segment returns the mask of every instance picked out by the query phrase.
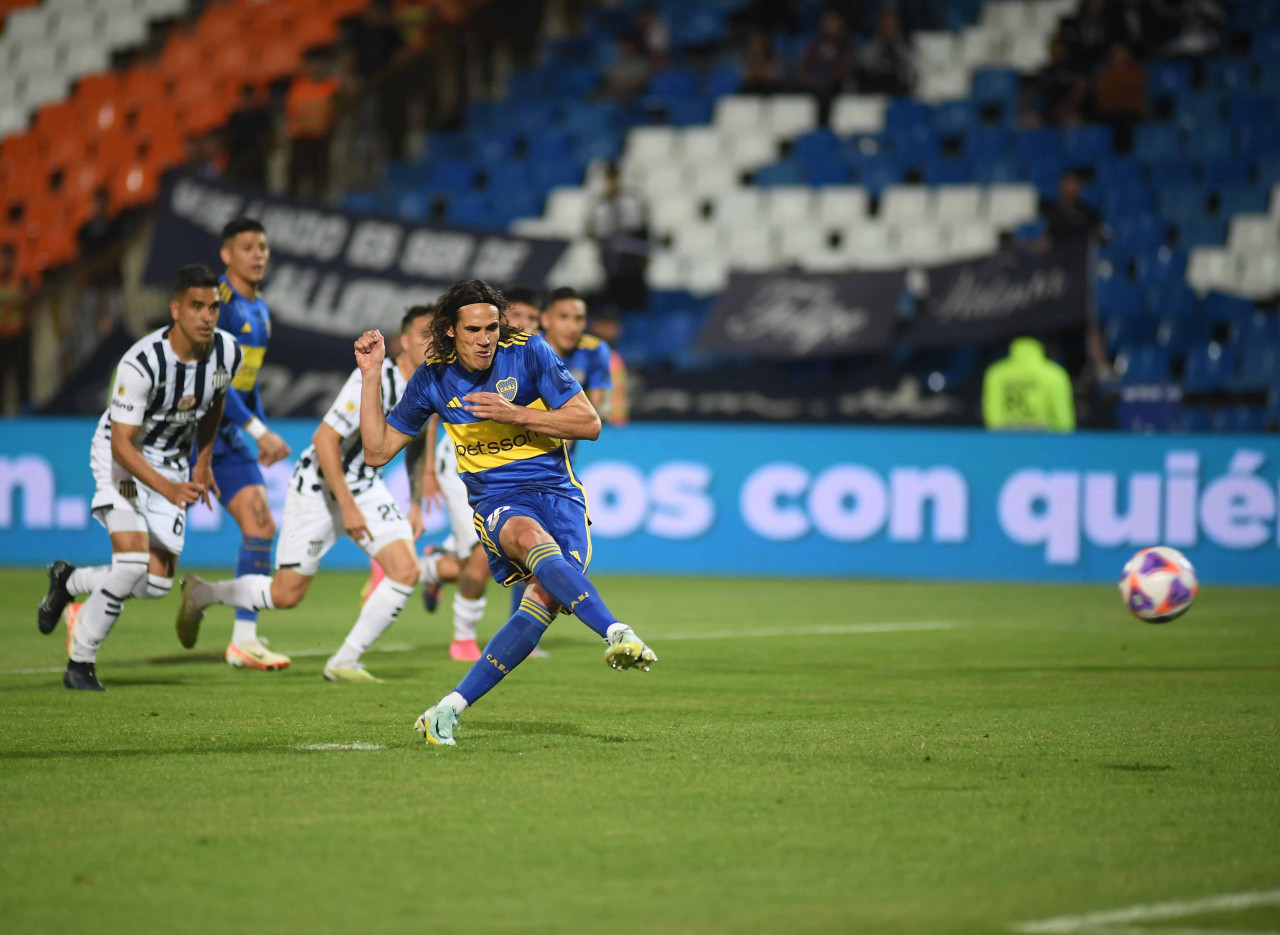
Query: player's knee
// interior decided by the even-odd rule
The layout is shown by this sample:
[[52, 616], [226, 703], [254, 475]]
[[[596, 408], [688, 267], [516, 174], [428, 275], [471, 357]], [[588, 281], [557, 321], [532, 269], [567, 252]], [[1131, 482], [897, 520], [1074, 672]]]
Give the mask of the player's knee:
[[278, 581], [273, 583], [271, 590], [271, 599], [275, 609], [289, 609], [299, 605], [306, 592], [306, 585], [298, 586], [281, 585]]
[[469, 568], [460, 573], [457, 582], [458, 593], [463, 597], [470, 600], [478, 599], [484, 595], [486, 577], [476, 577]]
[[173, 583], [173, 577], [164, 577], [154, 574], [148, 573], [145, 582], [145, 592], [142, 596], [146, 599], [154, 599], [161, 598], [170, 593]]

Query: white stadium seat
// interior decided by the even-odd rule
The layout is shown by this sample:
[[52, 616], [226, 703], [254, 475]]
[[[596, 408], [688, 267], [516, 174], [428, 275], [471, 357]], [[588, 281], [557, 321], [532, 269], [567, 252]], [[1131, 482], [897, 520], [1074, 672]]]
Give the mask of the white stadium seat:
[[720, 98], [716, 103], [714, 114], [714, 124], [718, 132], [731, 138], [737, 133], [746, 132], [756, 133], [767, 129], [764, 120], [762, 98], [742, 95], [729, 95]]
[[508, 229], [511, 233], [521, 236], [537, 239], [557, 239], [564, 236], [555, 227], [551, 222], [544, 218], [538, 217], [517, 218], [508, 225]]
[[799, 257], [796, 264], [804, 271], [812, 273], [838, 273], [847, 271], [855, 267], [851, 258], [845, 251], [826, 248], [819, 251]]
[[1217, 289], [1235, 292], [1237, 285], [1237, 259], [1225, 248], [1214, 248], [1196, 248], [1191, 252], [1187, 269], [1187, 282], [1198, 292], [1203, 293]]
[[711, 163], [689, 168], [687, 179], [687, 194], [703, 197], [712, 197], [739, 186], [740, 174], [732, 165], [721, 163]]
[[816, 196], [818, 220], [825, 225], [843, 227], [847, 226], [852, 222], [865, 218], [868, 212], [869, 197], [865, 189], [857, 186], [831, 186], [818, 189]]
[[179, 16], [186, 12], [188, 7], [188, 0], [138, 0], [140, 8], [152, 19]]
[[54, 24], [53, 34], [57, 41], [61, 42], [86, 43], [94, 41], [101, 28], [96, 15], [90, 11], [75, 11], [68, 9], [59, 13]]
[[971, 27], [960, 33], [958, 61], [970, 69], [982, 67], [997, 61], [999, 54], [997, 35], [991, 31], [980, 27]]
[[687, 176], [684, 166], [667, 160], [648, 165], [638, 187], [651, 202], [669, 197], [686, 194]]
[[76, 77], [97, 72], [109, 70], [111, 60], [110, 53], [104, 46], [89, 42], [72, 44], [66, 49], [64, 64], [64, 69], [67, 74]]
[[42, 105], [65, 97], [70, 85], [70, 79], [61, 73], [52, 72], [29, 73], [26, 77], [21, 103], [32, 110]]
[[859, 95], [845, 94], [837, 97], [833, 104], [830, 120], [830, 129], [839, 136], [845, 136], [864, 133], [877, 133], [883, 130], [888, 98], [878, 95]]
[[1232, 252], [1239, 254], [1258, 252], [1270, 248], [1275, 249], [1278, 239], [1276, 222], [1266, 214], [1239, 214], [1231, 219], [1227, 245]]
[[817, 107], [814, 98], [808, 95], [777, 95], [766, 99], [764, 111], [766, 125], [778, 139], [793, 139], [817, 127]]
[[1038, 213], [1039, 197], [1036, 188], [1029, 184], [1017, 184], [991, 185], [988, 191], [988, 220], [998, 230], [1011, 230], [1028, 221], [1034, 220]]
[[774, 226], [797, 224], [808, 224], [814, 212], [813, 191], [805, 186], [776, 186], [766, 190], [764, 201], [765, 213], [769, 223]]
[[669, 160], [674, 155], [676, 131], [667, 126], [639, 126], [631, 129], [627, 135], [624, 157], [627, 161], [639, 161], [645, 163], [654, 163]]
[[11, 59], [18, 70], [24, 73], [49, 72], [61, 72], [61, 58], [58, 47], [50, 42], [36, 42], [32, 41], [19, 46]]
[[720, 258], [725, 254], [721, 243], [719, 230], [713, 225], [695, 222], [685, 225], [674, 232], [674, 246], [681, 255], [688, 258], [698, 258], [705, 257]]
[[597, 245], [591, 240], [583, 238], [572, 242], [548, 275], [547, 282], [558, 285], [567, 285], [583, 292], [592, 292], [602, 287], [606, 280]]
[[767, 227], [756, 224], [744, 225], [727, 229], [725, 243], [727, 258], [731, 268], [752, 272], [763, 272], [778, 267], [778, 256], [772, 233]]
[[48, 42], [52, 37], [52, 18], [50, 11], [40, 6], [11, 11], [4, 21], [4, 33], [7, 39], [17, 45], [38, 44]]
[[942, 66], [947, 66], [954, 62], [956, 55], [956, 43], [954, 35], [948, 31], [918, 32], [913, 36], [917, 70], [923, 72]]
[[775, 228], [778, 244], [778, 253], [784, 263], [798, 263], [806, 256], [830, 251], [829, 238], [826, 231], [813, 224], [789, 224]]
[[672, 234], [683, 226], [694, 223], [698, 214], [699, 202], [682, 193], [674, 196], [669, 195], [661, 199], [651, 200], [649, 207], [649, 222], [652, 232], [661, 235]]
[[140, 12], [122, 10], [111, 14], [105, 22], [102, 40], [111, 49], [121, 49], [141, 44], [148, 38], [148, 22]]
[[1241, 294], [1254, 299], [1265, 299], [1274, 296], [1280, 289], [1280, 256], [1272, 249], [1243, 255], [1240, 260], [1240, 269], [1239, 290]]
[[1050, 37], [1037, 34], [1024, 34], [1014, 38], [1009, 49], [1007, 59], [1010, 66], [1025, 74], [1038, 71], [1048, 64], [1050, 58], [1048, 49]]
[[979, 185], [952, 185], [939, 187], [935, 191], [935, 215], [940, 222], [972, 222], [984, 216], [983, 189]]
[[982, 25], [997, 32], [1015, 33], [1032, 26], [1033, 22], [1029, 4], [1021, 0], [989, 0], [983, 6], [980, 19]]
[[933, 68], [921, 74], [915, 91], [915, 96], [927, 102], [933, 103], [950, 100], [958, 100], [968, 97], [971, 92], [971, 73], [969, 69], [958, 66]]
[[687, 286], [686, 264], [679, 254], [673, 250], [662, 249], [652, 252], [646, 271], [646, 281], [650, 288], [658, 290], [675, 291], [684, 290]]
[[922, 185], [900, 185], [888, 187], [883, 193], [880, 208], [880, 217], [885, 221], [899, 227], [932, 218], [933, 200], [930, 190]]
[[723, 291], [728, 281], [728, 269], [726, 264], [721, 260], [710, 258], [702, 258], [689, 261], [687, 272], [687, 285], [688, 291], [696, 295], [709, 295]]
[[676, 137], [675, 145], [676, 155], [687, 165], [720, 162], [725, 158], [723, 139], [713, 127], [691, 127], [686, 129]]
[[548, 197], [544, 211], [544, 219], [565, 236], [576, 238], [586, 234], [591, 206], [591, 197], [584, 188], [563, 186], [553, 189]]
[[717, 225], [724, 229], [732, 230], [742, 227], [760, 226], [766, 223], [763, 205], [763, 193], [759, 188], [749, 187], [738, 187], [719, 193], [716, 197], [714, 205], [714, 217]]
[[724, 138], [728, 151], [727, 160], [738, 172], [751, 171], [778, 160], [778, 144], [774, 137], [762, 131], [750, 130]]
[[0, 137], [26, 130], [27, 125], [27, 110], [11, 100], [0, 99]]
[[978, 221], [970, 223], [953, 225], [950, 229], [948, 252], [953, 259], [969, 259], [989, 255], [997, 251], [999, 244], [998, 233], [987, 224]]
[[945, 233], [943, 229], [933, 224], [912, 224], [899, 229], [897, 241], [899, 251], [904, 258], [910, 262], [929, 264], [940, 262], [948, 258], [946, 247]]

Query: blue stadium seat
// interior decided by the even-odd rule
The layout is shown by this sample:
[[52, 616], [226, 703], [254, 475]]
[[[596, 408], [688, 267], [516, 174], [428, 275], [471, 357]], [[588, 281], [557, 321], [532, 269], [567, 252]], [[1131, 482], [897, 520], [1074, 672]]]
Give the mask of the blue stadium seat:
[[1045, 127], [1018, 132], [1016, 147], [1018, 157], [1030, 167], [1048, 159], [1060, 162], [1061, 158], [1060, 153], [1063, 144], [1061, 131], [1055, 127]]
[[1183, 356], [1190, 347], [1208, 340], [1208, 333], [1202, 322], [1190, 317], [1162, 318], [1156, 327], [1156, 342], [1172, 356]]
[[755, 172], [754, 183], [759, 186], [766, 187], [804, 184], [803, 174], [800, 165], [792, 159], [786, 159], [773, 164], [765, 166]]
[[527, 157], [532, 162], [542, 162], [563, 160], [569, 158], [573, 142], [569, 133], [555, 128], [549, 128], [543, 132], [531, 135], [527, 148]]
[[1234, 295], [1213, 291], [1205, 297], [1202, 307], [1203, 316], [1210, 325], [1224, 325], [1233, 333], [1241, 332], [1247, 327], [1254, 314], [1255, 309], [1252, 301]]
[[348, 192], [342, 196], [342, 205], [345, 210], [360, 214], [372, 214], [377, 212], [379, 204], [379, 194], [372, 192]]
[[429, 162], [426, 183], [429, 188], [453, 191], [465, 190], [471, 187], [475, 174], [471, 164], [463, 160], [451, 159], [436, 159]]
[[1280, 51], [1278, 53], [1260, 64], [1255, 86], [1258, 93], [1265, 96], [1274, 98], [1280, 95]]
[[1146, 64], [1149, 95], [1153, 100], [1164, 99], [1177, 99], [1187, 94], [1191, 89], [1194, 74], [1192, 63], [1185, 61], [1163, 61], [1157, 60]]
[[1009, 161], [1015, 149], [1016, 133], [1008, 128], [992, 126], [974, 126], [966, 136], [964, 146], [964, 155], [976, 164], [997, 161]]
[[1154, 205], [1152, 194], [1144, 183], [1137, 183], [1101, 189], [1101, 203], [1104, 216], [1108, 218], [1124, 219], [1152, 212]]
[[1216, 413], [1213, 422], [1213, 426], [1216, 431], [1232, 433], [1258, 433], [1265, 430], [1268, 418], [1266, 408], [1261, 406], [1229, 406], [1221, 409]]
[[1043, 157], [1039, 160], [1030, 164], [1028, 175], [1028, 179], [1037, 189], [1041, 197], [1052, 201], [1057, 200], [1060, 179], [1064, 170], [1069, 168], [1059, 157]]
[[896, 160], [888, 156], [877, 156], [864, 159], [855, 166], [856, 181], [872, 195], [877, 196], [887, 187], [901, 183], [903, 179], [903, 172]]
[[1246, 213], [1265, 213], [1269, 205], [1271, 193], [1269, 188], [1247, 184], [1228, 187], [1218, 189], [1219, 202], [1218, 217], [1225, 221], [1235, 214]]
[[896, 98], [891, 101], [886, 109], [884, 127], [890, 134], [908, 132], [918, 127], [927, 125], [930, 115], [930, 109], [928, 105], [921, 101], [911, 98]]
[[648, 95], [665, 100], [696, 97], [700, 95], [700, 81], [698, 72], [690, 68], [672, 67], [655, 72], [648, 87]]
[[1179, 185], [1165, 184], [1158, 188], [1156, 197], [1159, 210], [1164, 217], [1176, 223], [1201, 220], [1207, 216], [1208, 192], [1199, 184]]
[[1213, 429], [1213, 414], [1209, 407], [1203, 406], [1182, 406], [1182, 429], [1187, 432], [1196, 433], [1207, 433]]
[[1195, 161], [1184, 158], [1174, 158], [1150, 163], [1148, 173], [1152, 185], [1158, 192], [1169, 187], [1194, 185], [1198, 183], [1199, 177], [1198, 165]]
[[517, 218], [537, 217], [542, 214], [544, 197], [542, 192], [529, 187], [495, 193], [489, 205], [489, 224], [499, 227], [505, 227]]
[[1252, 91], [1256, 74], [1254, 62], [1246, 60], [1216, 58], [1205, 61], [1205, 86], [1237, 94]]
[[833, 158], [824, 157], [801, 164], [801, 173], [806, 183], [811, 186], [836, 185], [842, 185], [852, 181], [853, 175], [852, 170], [838, 154]]
[[1114, 355], [1122, 348], [1135, 348], [1154, 341], [1156, 321], [1145, 316], [1114, 317], [1104, 323], [1103, 334], [1108, 352]]
[[1276, 122], [1277, 116], [1277, 106], [1275, 101], [1267, 97], [1234, 95], [1228, 100], [1227, 113], [1228, 119], [1231, 124], [1239, 127], [1246, 126], [1263, 125]]
[[940, 152], [940, 141], [935, 131], [925, 125], [919, 125], [904, 131], [897, 131], [890, 134], [893, 139], [894, 149], [899, 162], [903, 167], [924, 170], [927, 165], [939, 158]]
[[601, 73], [595, 66], [587, 64], [562, 64], [555, 69], [551, 91], [555, 96], [575, 100], [589, 96], [596, 88], [600, 81]]
[[1251, 55], [1264, 69], [1269, 64], [1280, 61], [1280, 32], [1263, 30], [1251, 32]]
[[1215, 343], [1209, 343], [1191, 348], [1187, 355], [1182, 382], [1184, 390], [1191, 392], [1213, 392], [1225, 390], [1233, 378], [1236, 359], [1231, 350]]
[[713, 112], [713, 102], [709, 97], [700, 97], [668, 99], [663, 106], [671, 124], [677, 126], [702, 126], [711, 123]]
[[1063, 154], [1065, 162], [1070, 166], [1091, 165], [1111, 156], [1114, 148], [1114, 134], [1109, 126], [1087, 125], [1065, 130], [1063, 137]]
[[709, 46], [724, 39], [727, 31], [723, 12], [712, 6], [700, 4], [680, 4], [667, 7], [670, 29], [672, 46], [677, 49], [693, 49]]
[[1186, 253], [1178, 250], [1163, 248], [1148, 253], [1139, 257], [1136, 272], [1136, 280], [1147, 288], [1171, 283], [1180, 285], [1190, 293], [1190, 289], [1185, 285]]
[[1141, 164], [1134, 158], [1115, 158], [1098, 163], [1095, 176], [1095, 183], [1104, 190], [1119, 189], [1134, 187], [1145, 187], [1146, 177]]
[[[1264, 156], [1280, 152], [1280, 124], [1262, 124], [1241, 127], [1237, 129], [1236, 134], [1237, 145], [1235, 150], [1240, 154], [1251, 157]], [[1280, 86], [1276, 92], [1280, 95]]]
[[964, 158], [939, 158], [926, 165], [924, 175], [925, 182], [932, 186], [965, 184], [974, 181], [974, 170], [972, 164]]
[[430, 214], [431, 200], [429, 194], [425, 190], [406, 189], [398, 192], [394, 197], [394, 212], [402, 220], [413, 223], [419, 223], [427, 220]]
[[1270, 189], [1280, 182], [1280, 146], [1277, 146], [1276, 151], [1254, 157], [1254, 162], [1257, 184], [1263, 188]]
[[1162, 218], [1150, 213], [1132, 213], [1125, 212], [1116, 214], [1111, 226], [1111, 241], [1115, 246], [1139, 254], [1153, 253], [1166, 243], [1168, 235], [1168, 225]]
[[391, 162], [386, 165], [383, 180], [384, 187], [394, 190], [418, 188], [426, 183], [428, 175], [428, 169], [426, 163], [412, 162]]
[[1163, 383], [1168, 382], [1170, 371], [1170, 362], [1168, 354], [1164, 348], [1148, 343], [1125, 351], [1126, 366], [1121, 380], [1126, 384]]
[[1245, 186], [1249, 186], [1252, 167], [1249, 158], [1245, 156], [1227, 155], [1205, 160], [1202, 167], [1202, 176], [1206, 185], [1215, 190]]
[[1240, 366], [1234, 382], [1234, 389], [1245, 392], [1260, 392], [1269, 390], [1280, 385], [1280, 345], [1264, 344], [1245, 344], [1240, 353]]
[[1184, 154], [1192, 159], [1207, 160], [1220, 158], [1228, 156], [1234, 152], [1234, 143], [1232, 131], [1224, 126], [1207, 126], [1198, 128], [1188, 135], [1184, 148]]
[[582, 184], [584, 173], [584, 163], [573, 155], [562, 160], [547, 162], [537, 162], [532, 164], [532, 177], [536, 185], [543, 189], [548, 189], [558, 186], [576, 186]]
[[1133, 129], [1132, 155], [1142, 162], [1154, 162], [1160, 160], [1172, 160], [1181, 156], [1182, 140], [1182, 132], [1177, 126], [1170, 124], [1140, 124]]
[[[1239, 330], [1237, 339], [1245, 347], [1267, 346], [1280, 346], [1280, 316], [1273, 311], [1255, 311]], [[1280, 380], [1280, 369], [1276, 373], [1276, 378]]]
[[715, 67], [708, 76], [706, 86], [706, 94], [714, 99], [725, 95], [737, 93], [741, 86], [741, 78], [739, 69], [733, 65]]
[[1101, 319], [1110, 320], [1128, 317], [1144, 317], [1144, 306], [1141, 288], [1135, 283], [1118, 274], [1108, 278], [1100, 278], [1096, 285], [1096, 298], [1098, 314]]
[[1183, 220], [1176, 223], [1178, 233], [1177, 242], [1181, 249], [1190, 249], [1197, 246], [1220, 246], [1226, 243], [1228, 231], [1227, 219], [1202, 217], [1195, 220]]
[[1028, 173], [1024, 165], [1016, 159], [1010, 158], [992, 158], [982, 159], [970, 156], [975, 166], [975, 181], [987, 185], [1026, 181], [1028, 177]]
[[1193, 133], [1202, 129], [1219, 126], [1222, 122], [1224, 109], [1224, 94], [1215, 90], [1193, 92], [1178, 102], [1178, 120], [1181, 126], [1189, 132]]
[[449, 194], [445, 215], [446, 219], [451, 223], [466, 227], [485, 228], [493, 226], [488, 193], [461, 191]]
[[978, 104], [972, 100], [945, 101], [937, 105], [932, 122], [934, 130], [942, 137], [951, 137], [964, 136], [979, 124], [980, 117]]
[[492, 165], [488, 171], [488, 190], [495, 196], [505, 196], [510, 193], [524, 190], [530, 186], [532, 179], [531, 167], [526, 161], [510, 159]]
[[979, 104], [985, 106], [996, 104], [1000, 105], [1006, 114], [1016, 109], [1019, 94], [1020, 78], [1018, 72], [1012, 69], [1001, 69], [989, 68], [976, 71], [973, 76], [972, 87], [972, 98]]
[[1017, 240], [1023, 243], [1037, 241], [1046, 237], [1048, 232], [1047, 223], [1042, 217], [1025, 222], [1017, 227], [1014, 233]]
[[795, 139], [793, 146], [792, 155], [803, 163], [825, 160], [831, 158], [841, 158], [842, 145], [840, 140], [830, 129], [823, 127], [808, 132]]

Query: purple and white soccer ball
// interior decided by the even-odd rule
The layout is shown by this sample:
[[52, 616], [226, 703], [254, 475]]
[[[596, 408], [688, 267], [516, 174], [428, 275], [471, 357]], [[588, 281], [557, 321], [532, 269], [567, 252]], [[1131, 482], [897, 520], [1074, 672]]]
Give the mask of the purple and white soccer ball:
[[1119, 584], [1121, 595], [1127, 609], [1137, 618], [1149, 623], [1166, 623], [1184, 614], [1191, 606], [1198, 592], [1198, 582], [1194, 568], [1182, 553], [1170, 547], [1160, 546], [1141, 550], [1126, 563]]

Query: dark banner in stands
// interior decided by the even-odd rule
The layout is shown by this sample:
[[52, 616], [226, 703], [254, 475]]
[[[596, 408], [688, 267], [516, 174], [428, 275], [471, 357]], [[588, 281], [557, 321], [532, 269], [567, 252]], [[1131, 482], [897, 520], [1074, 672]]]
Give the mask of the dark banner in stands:
[[826, 275], [782, 274], [734, 274], [716, 304], [698, 342], [703, 349], [755, 358], [779, 360], [846, 356], [886, 350], [897, 339], [917, 347], [991, 343], [1022, 334], [1059, 330], [1085, 323], [1088, 309], [1088, 244], [1084, 239], [1040, 252], [1011, 248], [984, 258], [927, 268]]
[[916, 314], [904, 337], [910, 345], [922, 347], [967, 343], [990, 343], [1019, 335], [1051, 332], [1085, 324], [1089, 301], [1088, 274], [1088, 241], [1083, 238], [1038, 253], [1011, 248], [981, 259], [943, 265], [924, 270], [920, 282], [914, 272], [909, 284], [920, 297]]
[[901, 270], [838, 275], [732, 274], [697, 342], [704, 349], [745, 355], [760, 359], [788, 359], [844, 356], [883, 350], [892, 342], [896, 307], [903, 292], [904, 274]]
[[958, 425], [979, 423], [979, 381], [969, 380], [959, 388], [932, 392], [917, 377], [887, 363], [865, 367], [843, 374], [827, 374], [821, 380], [801, 379], [786, 372], [786, 367], [763, 364], [746, 369], [722, 369], [711, 372], [680, 372], [634, 369], [629, 373], [628, 392], [631, 418], [635, 421], [760, 422], [799, 423], [941, 424]]
[[567, 246], [567, 241], [522, 238], [501, 233], [407, 224], [393, 219], [360, 215], [307, 202], [268, 197], [247, 189], [178, 173], [167, 177], [158, 202], [156, 224], [145, 275], [146, 282], [167, 288], [177, 267], [199, 261], [221, 271], [218, 235], [225, 222], [244, 215], [260, 219], [268, 233], [271, 257], [263, 292], [272, 313], [273, 336], [259, 380], [268, 416], [322, 414], [354, 365], [352, 342], [364, 330], [378, 326], [389, 335], [408, 306], [431, 302], [457, 280], [479, 278], [501, 287], [518, 282], [540, 287]]

